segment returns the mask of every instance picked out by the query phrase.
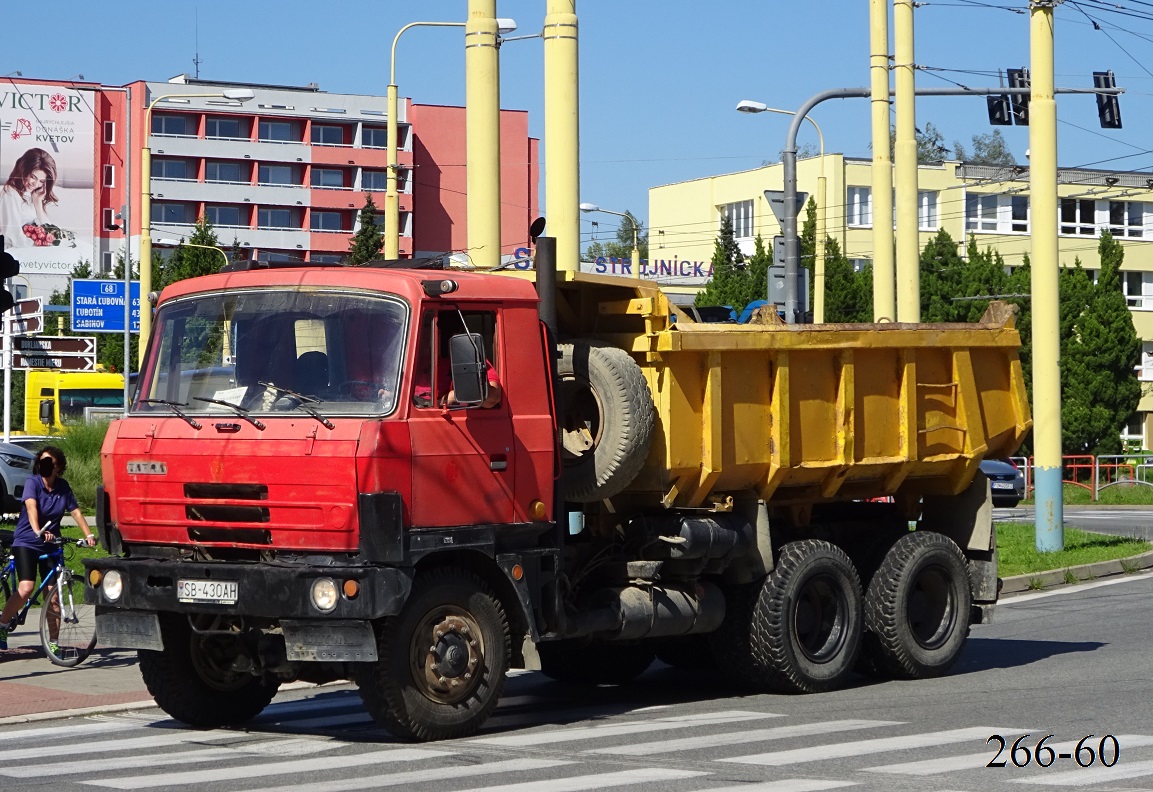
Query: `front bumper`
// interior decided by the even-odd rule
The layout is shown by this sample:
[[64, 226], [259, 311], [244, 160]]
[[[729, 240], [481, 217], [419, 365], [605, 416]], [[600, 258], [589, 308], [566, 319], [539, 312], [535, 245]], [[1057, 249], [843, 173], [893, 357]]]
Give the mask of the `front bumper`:
[[[119, 571], [123, 581], [123, 592], [116, 601], [109, 601], [99, 586], [93, 588], [85, 574], [85, 600], [103, 609], [199, 614], [212, 614], [273, 619], [370, 620], [399, 613], [411, 589], [412, 570], [395, 567], [359, 566], [319, 566], [176, 561], [151, 559], [99, 558], [83, 560], [87, 571], [96, 569], [105, 575], [111, 570]], [[178, 579], [225, 581], [236, 581], [238, 585], [237, 601], [232, 604], [182, 602], [177, 599]], [[360, 590], [355, 599], [340, 595], [335, 609], [324, 614], [311, 603], [310, 588], [318, 578], [331, 578], [341, 590], [345, 580], [356, 580]]]

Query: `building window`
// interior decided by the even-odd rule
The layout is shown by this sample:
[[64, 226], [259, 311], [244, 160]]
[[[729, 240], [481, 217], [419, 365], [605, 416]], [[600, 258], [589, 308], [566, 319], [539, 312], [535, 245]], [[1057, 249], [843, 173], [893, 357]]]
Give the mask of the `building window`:
[[206, 137], [220, 139], [249, 139], [243, 127], [241, 119], [230, 117], [209, 117], [206, 121]]
[[153, 114], [152, 119], [152, 127], [151, 134], [166, 136], [192, 136], [196, 133], [192, 126], [190, 117], [178, 114]]
[[259, 137], [260, 141], [279, 142], [300, 142], [301, 138], [297, 124], [291, 121], [273, 120], [262, 120], [259, 124]]
[[102, 208], [102, 224], [104, 230], [117, 230], [117, 225], [115, 219], [115, 214], [113, 208]]
[[966, 198], [966, 230], [998, 231], [998, 196], [994, 194], [968, 194]]
[[189, 164], [186, 160], [169, 158], [153, 158], [151, 162], [151, 177], [159, 179], [189, 179]]
[[311, 214], [310, 228], [314, 231], [344, 231], [344, 226], [342, 213], [338, 211], [321, 211], [313, 210]]
[[1153, 310], [1153, 272], [1122, 272], [1122, 283], [1128, 306], [1136, 310]]
[[1147, 341], [1143, 341], [1142, 354], [1140, 365], [1136, 369], [1139, 381], [1153, 381], [1153, 342]]
[[291, 262], [299, 262], [304, 260], [302, 255], [283, 251], [267, 250], [263, 250], [257, 253], [256, 260], [261, 261], [286, 263]]
[[299, 229], [300, 223], [295, 210], [290, 208], [270, 207], [261, 207], [258, 211], [258, 228]]
[[1144, 439], [1144, 423], [1145, 413], [1139, 412], [1133, 415], [1127, 422], [1120, 437], [1127, 448], [1144, 449], [1146, 446]]
[[325, 254], [317, 253], [312, 253], [310, 260], [315, 263], [336, 264], [340, 264], [344, 258], [341, 254], [333, 254], [329, 253]]
[[337, 125], [326, 125], [313, 123], [311, 133], [311, 143], [319, 145], [325, 145], [338, 146], [345, 145], [345, 132], [344, 127]]
[[247, 183], [247, 178], [243, 175], [241, 163], [228, 161], [207, 161], [205, 167], [205, 181], [223, 183]]
[[1116, 237], [1142, 237], [1144, 225], [1144, 203], [1140, 202], [1120, 201], [1109, 201], [1109, 224], [1111, 233]]
[[110, 251], [104, 251], [101, 255], [101, 274], [109, 274], [113, 271], [114, 257], [113, 253]]
[[295, 167], [290, 165], [268, 164], [260, 164], [258, 172], [258, 183], [265, 185], [279, 185], [300, 186], [300, 181]]
[[115, 187], [115, 169], [113, 164], [105, 164], [103, 167], [103, 187]]
[[939, 195], [937, 191], [918, 191], [918, 222], [920, 230], [931, 231], [938, 231], [938, 199]]
[[753, 200], [746, 200], [723, 205], [718, 208], [721, 219], [728, 217], [732, 224], [734, 239], [747, 239], [753, 237]]
[[241, 226], [241, 210], [239, 206], [221, 205], [207, 205], [205, 208], [205, 216], [212, 225], [219, 227], [229, 226], [233, 227], [237, 227]]
[[105, 144], [115, 144], [116, 130], [116, 125], [114, 121], [105, 121], [103, 127], [104, 133], [103, 140]]
[[871, 187], [849, 187], [847, 205], [847, 223], [851, 226], [868, 227], [872, 226], [871, 199]]
[[365, 169], [362, 173], [362, 189], [366, 191], [386, 191], [387, 187], [387, 171], [383, 170], [373, 170]]
[[341, 169], [321, 168], [313, 167], [311, 174], [311, 186], [319, 188], [340, 189], [346, 187], [344, 173]]
[[1029, 232], [1029, 200], [1028, 196], [1016, 195], [1011, 196], [1011, 230], [1017, 232]]
[[193, 222], [193, 208], [188, 204], [169, 202], [155, 202], [151, 203], [151, 222], [173, 224], [189, 224]]
[[385, 225], [385, 218], [384, 214], [378, 212], [373, 215], [373, 224], [378, 227], [383, 229]]
[[852, 259], [848, 259], [853, 268], [854, 272], [859, 272], [872, 266], [872, 260], [863, 258], [856, 258]]
[[1060, 202], [1060, 234], [1096, 236], [1097, 232], [1095, 220], [1095, 201], [1090, 199], [1062, 198]]
[[387, 130], [383, 127], [374, 127], [365, 125], [362, 130], [362, 146], [368, 148], [387, 148]]

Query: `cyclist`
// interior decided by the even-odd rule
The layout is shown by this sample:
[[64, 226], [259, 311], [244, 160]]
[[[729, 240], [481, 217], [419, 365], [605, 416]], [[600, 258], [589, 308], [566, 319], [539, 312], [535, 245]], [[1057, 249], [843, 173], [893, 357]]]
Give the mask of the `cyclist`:
[[25, 483], [22, 494], [23, 506], [15, 529], [12, 550], [19, 582], [16, 590], [9, 598], [0, 617], [0, 649], [7, 649], [7, 639], [11, 620], [35, 590], [37, 568], [42, 579], [48, 575], [52, 565], [49, 560], [39, 558], [53, 549], [47, 544], [58, 539], [59, 532], [57, 528], [65, 514], [70, 514], [83, 531], [89, 547], [95, 546], [96, 540], [89, 528], [67, 481], [61, 477], [67, 464], [64, 452], [56, 446], [45, 446], [38, 455], [36, 472]]

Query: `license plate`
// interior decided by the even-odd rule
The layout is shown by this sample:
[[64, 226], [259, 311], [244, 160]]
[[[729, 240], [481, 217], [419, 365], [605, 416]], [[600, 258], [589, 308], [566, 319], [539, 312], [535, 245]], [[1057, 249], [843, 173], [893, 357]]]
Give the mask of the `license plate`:
[[992, 489], [1013, 489], [1013, 482], [992, 482]]
[[184, 580], [177, 580], [178, 601], [185, 602], [225, 604], [235, 604], [238, 599], [238, 581]]

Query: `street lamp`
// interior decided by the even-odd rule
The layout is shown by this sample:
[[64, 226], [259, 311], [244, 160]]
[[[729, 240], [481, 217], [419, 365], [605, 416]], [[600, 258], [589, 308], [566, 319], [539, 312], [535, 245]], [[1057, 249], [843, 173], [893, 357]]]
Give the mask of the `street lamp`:
[[635, 277], [640, 277], [641, 273], [641, 267], [638, 240], [639, 228], [636, 220], [631, 214], [613, 211], [604, 209], [595, 204], [589, 203], [580, 203], [579, 206], [580, 211], [585, 213], [598, 212], [619, 216], [628, 219], [632, 227], [634, 243], [631, 256], [633, 273]]
[[210, 93], [172, 93], [158, 96], [147, 105], [145, 116], [144, 143], [141, 153], [142, 184], [140, 217], [142, 230], [140, 248], [140, 290], [141, 294], [140, 331], [138, 342], [138, 353], [142, 361], [151, 329], [151, 307], [147, 304], [147, 296], [151, 290], [151, 252], [152, 242], [149, 224], [151, 220], [151, 164], [151, 152], [148, 140], [151, 135], [151, 117], [153, 109], [159, 102], [172, 98], [222, 98], [243, 103], [256, 97], [252, 90], [242, 88]]
[[[805, 119], [812, 123], [818, 135], [820, 152], [820, 173], [817, 186], [817, 221], [813, 269], [813, 321], [819, 324], [824, 322], [825, 294], [825, 263], [824, 259], [826, 231], [826, 180], [824, 168], [825, 162], [825, 145], [821, 128], [814, 119], [806, 115]], [[766, 112], [784, 115], [797, 116], [794, 111], [772, 108], [761, 102], [750, 100], [741, 100], [736, 107], [738, 112], [753, 114]]]
[[[407, 24], [400, 29], [395, 36], [391, 47], [389, 84], [387, 90], [387, 129], [386, 133], [387, 157], [385, 207], [385, 234], [384, 255], [385, 259], [399, 259], [399, 231], [398, 156], [398, 91], [396, 83], [396, 48], [402, 33], [414, 27], [466, 27], [466, 22], [433, 22], [419, 21]], [[516, 21], [508, 18], [498, 18], [497, 22], [499, 34], [510, 33], [517, 29]]]

